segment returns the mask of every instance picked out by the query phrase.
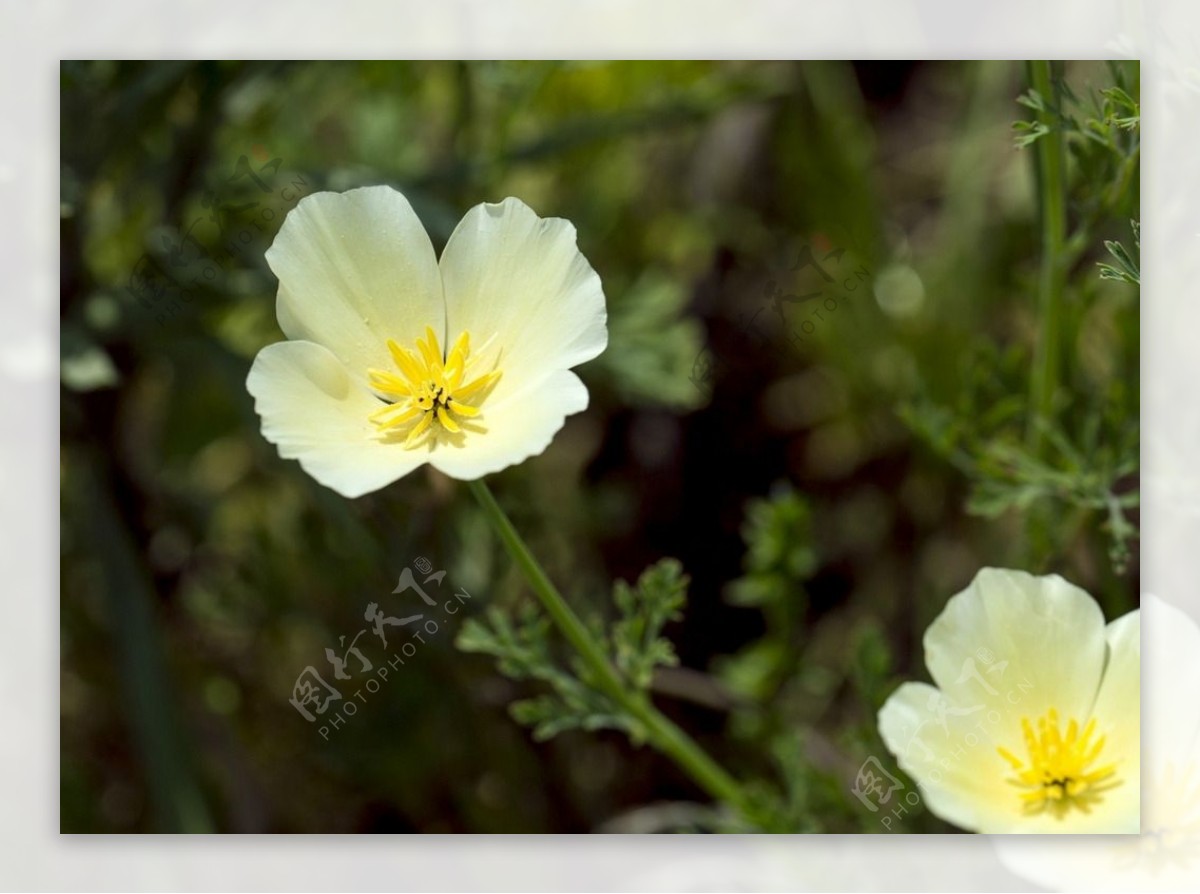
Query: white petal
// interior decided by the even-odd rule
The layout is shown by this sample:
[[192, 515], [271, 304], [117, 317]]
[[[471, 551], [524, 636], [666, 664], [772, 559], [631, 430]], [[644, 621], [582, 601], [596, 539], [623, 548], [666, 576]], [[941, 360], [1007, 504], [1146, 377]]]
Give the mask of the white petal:
[[[1196, 770], [1197, 795], [1200, 795], [1200, 698], [1194, 694], [1200, 693], [1200, 625], [1178, 607], [1154, 595], [1147, 595], [1142, 599], [1146, 639], [1149, 647], [1144, 658], [1147, 684], [1143, 699], [1143, 715], [1147, 721], [1143, 738], [1148, 758], [1160, 774], [1169, 764], [1181, 769], [1191, 764]], [[1200, 803], [1196, 803], [1196, 812], [1200, 815]]]
[[965, 590], [951, 598], [940, 616], [928, 627], [924, 639], [926, 664], [937, 686], [961, 708], [982, 705], [1002, 712], [1018, 729], [1022, 716], [1035, 720], [1055, 707], [1065, 723], [1072, 717], [1084, 721], [1089, 715], [1099, 687], [1106, 654], [1104, 619], [1098, 604], [1086, 592], [1055, 575], [1037, 577], [1021, 571], [984, 568]]
[[[1147, 684], [1142, 698], [1143, 740], [1142, 834], [1136, 838], [1082, 839], [1049, 843], [1032, 839], [1009, 839], [997, 844], [1000, 858], [1013, 873], [1053, 890], [1172, 891], [1196, 891], [1195, 829], [1200, 828], [1200, 701], [1193, 696], [1200, 687], [1200, 627], [1187, 615], [1154, 595], [1144, 595], [1136, 626], [1144, 625], [1148, 648], [1144, 658]], [[1131, 645], [1136, 638], [1130, 614], [1108, 626], [1114, 662], [1122, 640]], [[1105, 710], [1107, 695], [1097, 699], [1097, 711]], [[1106, 670], [1105, 690], [1109, 684]]]
[[297, 459], [310, 476], [346, 497], [356, 497], [378, 489], [412, 471], [427, 459], [424, 451], [404, 449], [400, 444], [380, 442], [367, 416], [382, 404], [351, 376], [337, 358], [323, 346], [311, 342], [291, 341], [272, 344], [257, 354], [247, 380], [247, 388], [255, 398], [255, 407], [261, 418], [264, 437], [276, 444], [282, 458]]
[[481, 367], [491, 369], [496, 358], [503, 375], [492, 396], [496, 401], [540, 386], [545, 377], [596, 357], [607, 345], [605, 300], [599, 278], [577, 247], [575, 228], [566, 220], [539, 217], [520, 200], [509, 198], [498, 204], [483, 204], [472, 208], [458, 225], [447, 244], [440, 262], [446, 299], [447, 339], [453, 341], [461, 331], [469, 331], [473, 346], [488, 349], [480, 355]]
[[1140, 611], [1133, 611], [1109, 624], [1105, 631], [1109, 647], [1108, 660], [1092, 714], [1097, 721], [1097, 728], [1106, 734], [1106, 744], [1099, 758], [1099, 763], [1117, 762], [1122, 784], [1106, 796], [1098, 811], [1120, 811], [1127, 819], [1128, 831], [1135, 834], [1139, 829], [1141, 761], [1141, 646]]
[[[1022, 817], [1017, 789], [1007, 784], [1008, 766], [996, 750], [997, 721], [988, 719], [987, 709], [962, 710], [945, 701], [945, 696], [929, 684], [907, 682], [886, 701], [878, 716], [879, 733], [901, 767], [919, 784], [925, 806], [941, 818], [969, 831], [1008, 832]], [[999, 731], [1006, 738], [1008, 726]]]
[[472, 427], [483, 426], [486, 432], [468, 430], [457, 442], [447, 441], [443, 435], [429, 456], [430, 463], [448, 476], [462, 480], [473, 480], [501, 470], [543, 452], [564, 423], [566, 416], [583, 411], [588, 405], [588, 390], [573, 372], [562, 370], [552, 374], [537, 387], [536, 393], [514, 398], [495, 406], [490, 399], [483, 404], [484, 413], [470, 421]]
[[[901, 766], [918, 784], [926, 807], [939, 817], [966, 830], [990, 834], [1080, 834], [1137, 832], [1137, 780], [1106, 793], [1103, 801], [1086, 813], [1076, 808], [1060, 818], [1052, 814], [1026, 815], [1019, 788], [1008, 783], [1014, 771], [996, 749], [1002, 745], [1023, 759], [1026, 755], [1019, 728], [1013, 729], [1009, 720], [992, 708], [964, 709], [942, 700], [945, 695], [927, 684], [905, 683], [892, 695], [881, 709], [878, 720], [880, 735]], [[1112, 756], [1107, 743], [1101, 760]]]
[[444, 305], [436, 257], [428, 235], [404, 195], [389, 187], [377, 186], [340, 193], [322, 192], [303, 198], [287, 217], [265, 258], [280, 281], [277, 304], [278, 322], [289, 339], [313, 341], [330, 349], [355, 375], [364, 375], [368, 366], [390, 369], [392, 365], [385, 343], [389, 337], [409, 348], [429, 325], [440, 334], [444, 325]]
[[1107, 626], [1108, 659], [1092, 713], [1097, 722], [1097, 730], [1105, 736], [1105, 745], [1097, 760], [1097, 765], [1115, 764], [1119, 785], [1107, 792], [1087, 817], [1077, 817], [1070, 831], [1136, 834], [1139, 830], [1141, 785], [1140, 736], [1140, 614], [1135, 610]]

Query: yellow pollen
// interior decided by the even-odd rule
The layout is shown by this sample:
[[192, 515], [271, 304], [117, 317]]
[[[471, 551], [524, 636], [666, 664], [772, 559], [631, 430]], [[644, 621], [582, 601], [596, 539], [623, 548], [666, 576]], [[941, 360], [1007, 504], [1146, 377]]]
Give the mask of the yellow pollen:
[[1020, 796], [1024, 812], [1029, 815], [1050, 813], [1060, 820], [1074, 808], [1086, 814], [1102, 799], [1102, 794], [1122, 783], [1115, 777], [1117, 764], [1095, 765], [1107, 738], [1102, 735], [1093, 741], [1097, 721], [1091, 718], [1081, 732], [1076, 719], [1070, 719], [1064, 735], [1057, 710], [1053, 708], [1034, 725], [1029, 718], [1022, 718], [1023, 737], [1028, 759], [1024, 762], [1002, 746], [997, 751], [1013, 768], [1016, 774], [1008, 779], [1011, 784], [1024, 790]]
[[481, 412], [481, 404], [502, 374], [498, 369], [467, 380], [465, 374], [474, 361], [470, 356], [470, 336], [465, 331], [444, 355], [432, 327], [427, 327], [424, 339], [416, 339], [416, 353], [388, 339], [387, 346], [398, 372], [368, 369], [368, 381], [372, 388], [390, 402], [369, 415], [371, 422], [384, 432], [407, 429], [403, 445], [410, 449], [437, 438], [439, 432], [457, 436], [464, 431], [485, 432], [485, 428], [474, 420]]

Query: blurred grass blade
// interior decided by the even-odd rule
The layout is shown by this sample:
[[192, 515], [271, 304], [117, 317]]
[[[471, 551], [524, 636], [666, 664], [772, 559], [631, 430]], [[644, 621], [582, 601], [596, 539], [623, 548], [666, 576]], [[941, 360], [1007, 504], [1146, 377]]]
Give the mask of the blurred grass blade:
[[211, 818], [189, 764], [187, 745], [181, 737], [154, 614], [152, 588], [108, 488], [103, 485], [96, 458], [88, 454], [80, 465], [79, 485], [83, 490], [83, 504], [88, 507], [92, 540], [102, 568], [104, 589], [111, 620], [119, 672], [126, 698], [126, 718], [142, 758], [157, 831], [199, 833], [213, 831]]

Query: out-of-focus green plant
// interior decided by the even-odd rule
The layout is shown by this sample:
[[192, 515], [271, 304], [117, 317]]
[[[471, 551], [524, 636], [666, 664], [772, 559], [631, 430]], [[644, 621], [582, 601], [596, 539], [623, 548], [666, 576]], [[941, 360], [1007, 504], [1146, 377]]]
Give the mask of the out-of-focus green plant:
[[[1043, 232], [1038, 308], [1032, 356], [1014, 346], [1005, 350], [980, 342], [959, 371], [959, 394], [952, 406], [925, 394], [901, 406], [901, 417], [940, 455], [965, 474], [973, 487], [967, 506], [971, 512], [993, 518], [1014, 510], [1028, 517], [1030, 567], [1045, 565], [1070, 547], [1070, 537], [1063, 535], [1063, 510], [1073, 510], [1096, 519], [1109, 540], [1109, 556], [1115, 573], [1124, 574], [1138, 530], [1133, 515], [1140, 502], [1135, 480], [1139, 462], [1138, 393], [1128, 374], [1137, 363], [1137, 302], [1126, 296], [1100, 293], [1093, 269], [1077, 263], [1096, 240], [1095, 233], [1136, 211], [1140, 113], [1137, 99], [1136, 66], [1111, 64], [1108, 69], [1114, 85], [1092, 91], [1085, 102], [1048, 63], [1031, 63], [1031, 87], [1017, 100], [1035, 113], [1035, 120], [1016, 122], [1017, 146], [1037, 152], [1036, 171]], [[1080, 368], [1080, 347], [1095, 325], [1114, 329], [1126, 347], [1099, 376]], [[1100, 279], [1136, 285], [1141, 281], [1137, 263], [1119, 241], [1104, 241], [1117, 266], [1100, 264]], [[1050, 511], [1057, 512], [1056, 533], [1048, 531]]]
[[[526, 603], [515, 619], [498, 607], [491, 608], [484, 619], [467, 619], [455, 643], [463, 651], [487, 654], [496, 658], [498, 670], [515, 680], [533, 679], [548, 684], [554, 693], [514, 702], [509, 710], [518, 722], [533, 727], [534, 737], [542, 741], [570, 729], [621, 729], [637, 744], [644, 744], [648, 733], [642, 720], [631, 714], [606, 691], [591, 669], [576, 656], [566, 665], [554, 654], [550, 619]], [[671, 642], [661, 636], [663, 625], [678, 618], [686, 599], [687, 580], [678, 561], [666, 558], [642, 573], [635, 588], [620, 580], [613, 585], [613, 602], [619, 614], [605, 635], [603, 622], [595, 622], [592, 629], [604, 640], [609, 659], [633, 690], [646, 696], [656, 667], [676, 665], [678, 660]]]
[[[930, 401], [909, 403], [899, 411], [912, 430], [967, 478], [972, 487], [966, 505], [969, 512], [993, 519], [1011, 511], [1026, 512], [1041, 505], [1077, 510], [1096, 519], [1108, 537], [1110, 559], [1117, 573], [1123, 571], [1138, 530], [1128, 515], [1139, 506], [1139, 491], [1126, 485], [1138, 471], [1139, 427], [1137, 417], [1128, 416], [1129, 397], [1122, 382], [1111, 382], [1108, 401], [1081, 409], [1073, 438], [1062, 426], [1042, 422], [1046, 448], [1036, 453], [1029, 449], [1023, 427], [1026, 404], [1021, 391], [1028, 360], [1019, 349], [1001, 350], [982, 344], [961, 362], [959, 398], [951, 408]], [[1052, 544], [1038, 547], [1045, 552], [1064, 549], [1070, 542], [1061, 531]]]
[[780, 484], [769, 498], [752, 500], [748, 506], [742, 532], [746, 548], [744, 575], [729, 585], [726, 597], [731, 604], [760, 610], [764, 614], [766, 634], [737, 654], [721, 660], [720, 677], [733, 691], [755, 703], [768, 703], [795, 670], [801, 659], [804, 615], [807, 605], [804, 583], [816, 569], [817, 558], [812, 546], [811, 511], [807, 501], [789, 486]]
[[626, 291], [609, 289], [609, 348], [598, 360], [598, 368], [612, 381], [614, 390], [623, 400], [640, 405], [692, 408], [702, 404], [705, 394], [691, 381], [692, 367], [703, 344], [702, 328], [697, 320], [685, 313], [689, 296], [683, 284], [662, 274], [645, 273]]

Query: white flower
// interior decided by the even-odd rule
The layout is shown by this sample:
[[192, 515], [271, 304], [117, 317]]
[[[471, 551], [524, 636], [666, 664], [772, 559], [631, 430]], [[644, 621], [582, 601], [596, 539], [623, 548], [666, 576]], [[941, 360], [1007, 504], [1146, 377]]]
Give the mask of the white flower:
[[1056, 575], [1037, 577], [1018, 571], [982, 569], [967, 589], [952, 598], [924, 634], [925, 663], [938, 688], [922, 683], [904, 683], [881, 709], [878, 720], [881, 736], [902, 767], [918, 784], [928, 809], [962, 828], [980, 832], [1138, 833], [1140, 797], [1140, 615], [1136, 610], [1105, 626], [1101, 610], [1091, 596]]
[[288, 339], [260, 350], [246, 381], [267, 438], [321, 483], [350, 498], [376, 490], [428, 463], [451, 477], [470, 481], [542, 453], [569, 415], [585, 410], [589, 393], [571, 368], [601, 354], [607, 342], [605, 301], [599, 278], [576, 247], [574, 227], [565, 220], [540, 218], [517, 198], [473, 207], [456, 227], [438, 261], [428, 235], [404, 195], [383, 186], [307, 196], [289, 214], [266, 257], [280, 282], [276, 309], [279, 325]]
[[1043, 841], [1010, 837], [996, 843], [1001, 859], [1012, 872], [1053, 890], [1200, 891], [1200, 698], [1200, 628], [1192, 618], [1174, 606], [1150, 594], [1143, 599], [1142, 610], [1147, 641], [1143, 775], [1146, 779], [1140, 836], [1132, 837]]

